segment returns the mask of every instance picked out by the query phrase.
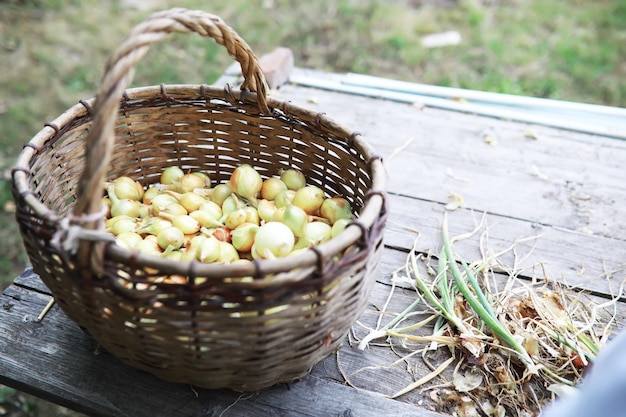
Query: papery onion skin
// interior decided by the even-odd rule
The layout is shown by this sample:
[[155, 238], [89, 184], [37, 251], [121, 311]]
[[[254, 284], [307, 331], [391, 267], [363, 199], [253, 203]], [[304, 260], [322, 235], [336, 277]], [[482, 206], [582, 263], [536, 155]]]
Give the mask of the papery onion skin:
[[162, 171], [160, 179], [160, 183], [166, 185], [173, 185], [177, 184], [184, 175], [184, 171], [180, 168], [175, 166], [171, 166], [166, 168]]
[[314, 186], [305, 186], [297, 191], [294, 196], [292, 203], [297, 206], [301, 208], [308, 214], [313, 214], [317, 213], [323, 202], [325, 198], [323, 190], [321, 188]]
[[280, 178], [289, 190], [293, 190], [296, 191], [306, 186], [306, 179], [303, 173], [301, 171], [291, 168], [293, 169], [288, 169], [282, 172]]
[[241, 164], [235, 169], [230, 178], [230, 188], [237, 194], [245, 199], [251, 200], [255, 200], [261, 189], [263, 182], [263, 180], [258, 172], [249, 164]]
[[283, 257], [288, 255], [294, 247], [295, 241], [295, 237], [289, 227], [282, 223], [272, 221], [260, 226], [256, 234], [254, 244], [258, 253], [263, 257], [267, 257], [266, 250], [276, 257]]
[[260, 194], [262, 199], [270, 200], [274, 200], [277, 194], [288, 189], [285, 183], [278, 178], [272, 177], [264, 180], [262, 186], [260, 190]]

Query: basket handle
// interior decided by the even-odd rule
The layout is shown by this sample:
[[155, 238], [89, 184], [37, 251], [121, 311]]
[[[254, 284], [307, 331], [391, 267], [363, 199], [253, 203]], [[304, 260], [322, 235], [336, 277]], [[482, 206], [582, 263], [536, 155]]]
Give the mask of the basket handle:
[[[112, 55], [107, 62], [93, 108], [93, 121], [86, 140], [86, 164], [78, 183], [77, 200], [73, 210], [73, 219], [82, 219], [81, 227], [94, 230], [101, 227], [101, 222], [93, 219], [102, 209], [101, 194], [107, 169], [110, 161], [115, 140], [114, 129], [119, 110], [120, 101], [134, 74], [136, 64], [147, 52], [151, 44], [161, 40], [171, 33], [197, 33], [203, 36], [212, 38], [219, 44], [225, 47], [231, 56], [240, 63], [244, 80], [240, 88], [256, 91], [260, 112], [269, 113], [267, 102], [267, 83], [257, 59], [248, 44], [232, 29], [217, 16], [201, 11], [176, 8], [154, 14], [134, 28]], [[90, 266], [97, 271], [101, 271], [104, 249], [104, 245], [82, 240], [78, 249], [77, 258], [82, 267]]]

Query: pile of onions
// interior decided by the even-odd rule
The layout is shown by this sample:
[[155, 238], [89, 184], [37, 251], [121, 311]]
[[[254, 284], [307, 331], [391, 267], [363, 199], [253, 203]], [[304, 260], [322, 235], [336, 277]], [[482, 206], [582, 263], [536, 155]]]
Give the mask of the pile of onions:
[[186, 172], [178, 167], [168, 167], [162, 171], [159, 183], [144, 187], [132, 178], [124, 176], [107, 183], [103, 201], [108, 208], [105, 224], [106, 230], [115, 235], [117, 244], [125, 248], [176, 260], [226, 263], [247, 262], [253, 259], [271, 259], [285, 256], [327, 241], [341, 232], [354, 217], [350, 203], [342, 196], [326, 196], [322, 188], [307, 184], [303, 173], [295, 169], [284, 170], [279, 177], [264, 178], [250, 165], [242, 164], [235, 169], [228, 182], [213, 185], [207, 172]]

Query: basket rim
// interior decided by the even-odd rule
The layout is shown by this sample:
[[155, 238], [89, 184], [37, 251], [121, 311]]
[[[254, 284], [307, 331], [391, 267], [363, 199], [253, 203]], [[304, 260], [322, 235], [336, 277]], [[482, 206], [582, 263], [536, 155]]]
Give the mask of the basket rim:
[[[367, 161], [372, 181], [372, 185], [356, 220], [348, 225], [343, 232], [326, 242], [290, 256], [271, 260], [262, 260], [238, 264], [220, 264], [171, 260], [126, 249], [114, 244], [107, 244], [105, 251], [111, 260], [121, 262], [135, 262], [173, 274], [183, 274], [189, 276], [208, 276], [214, 278], [257, 276], [261, 274], [276, 274], [297, 268], [318, 267], [322, 259], [344, 250], [365, 238], [365, 234], [385, 211], [385, 171], [381, 157], [375, 154], [372, 147], [358, 133], [350, 131], [322, 113], [315, 112], [295, 105], [291, 102], [268, 98], [267, 102], [271, 111], [270, 115], [259, 115], [261, 121], [263, 117], [279, 117], [294, 118], [308, 122], [325, 131], [338, 132], [350, 140], [350, 145], [358, 149]], [[30, 163], [40, 150], [45, 147], [54, 136], [78, 118], [90, 116], [95, 97], [79, 102], [48, 123], [24, 146], [12, 171], [13, 185], [19, 198], [18, 204], [25, 204], [39, 217], [47, 221], [58, 224], [63, 218], [43, 204], [28, 187], [28, 178]], [[205, 84], [161, 84], [126, 89], [120, 101], [139, 100], [165, 96], [175, 99], [210, 99], [223, 100], [236, 107], [243, 102], [257, 103], [256, 93], [227, 86], [222, 88]], [[258, 283], [250, 285], [278, 285], [288, 282], [298, 281], [299, 277], [286, 276], [275, 280], [265, 280], [265, 284]]]

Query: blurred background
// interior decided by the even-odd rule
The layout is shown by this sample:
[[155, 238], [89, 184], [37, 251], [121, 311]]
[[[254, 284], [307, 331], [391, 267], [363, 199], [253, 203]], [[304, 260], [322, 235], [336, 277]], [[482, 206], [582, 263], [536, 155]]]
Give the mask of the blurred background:
[[[15, 207], [10, 194], [10, 170], [20, 149], [43, 125], [80, 100], [94, 95], [106, 59], [132, 27], [153, 12], [173, 7], [199, 8], [218, 15], [245, 38], [259, 57], [280, 45], [293, 49], [296, 66], [334, 72], [354, 72], [420, 83], [615, 106], [626, 107], [626, 0], [342, 0], [307, 2], [292, 0], [107, 0], [0, 0], [0, 291], [28, 264], [14, 218]], [[173, 35], [164, 43], [156, 45], [140, 65], [133, 86], [167, 83], [213, 83], [232, 61], [227, 53], [213, 42], [197, 36]], [[0, 385], [0, 416], [75, 416], [79, 415]]]

